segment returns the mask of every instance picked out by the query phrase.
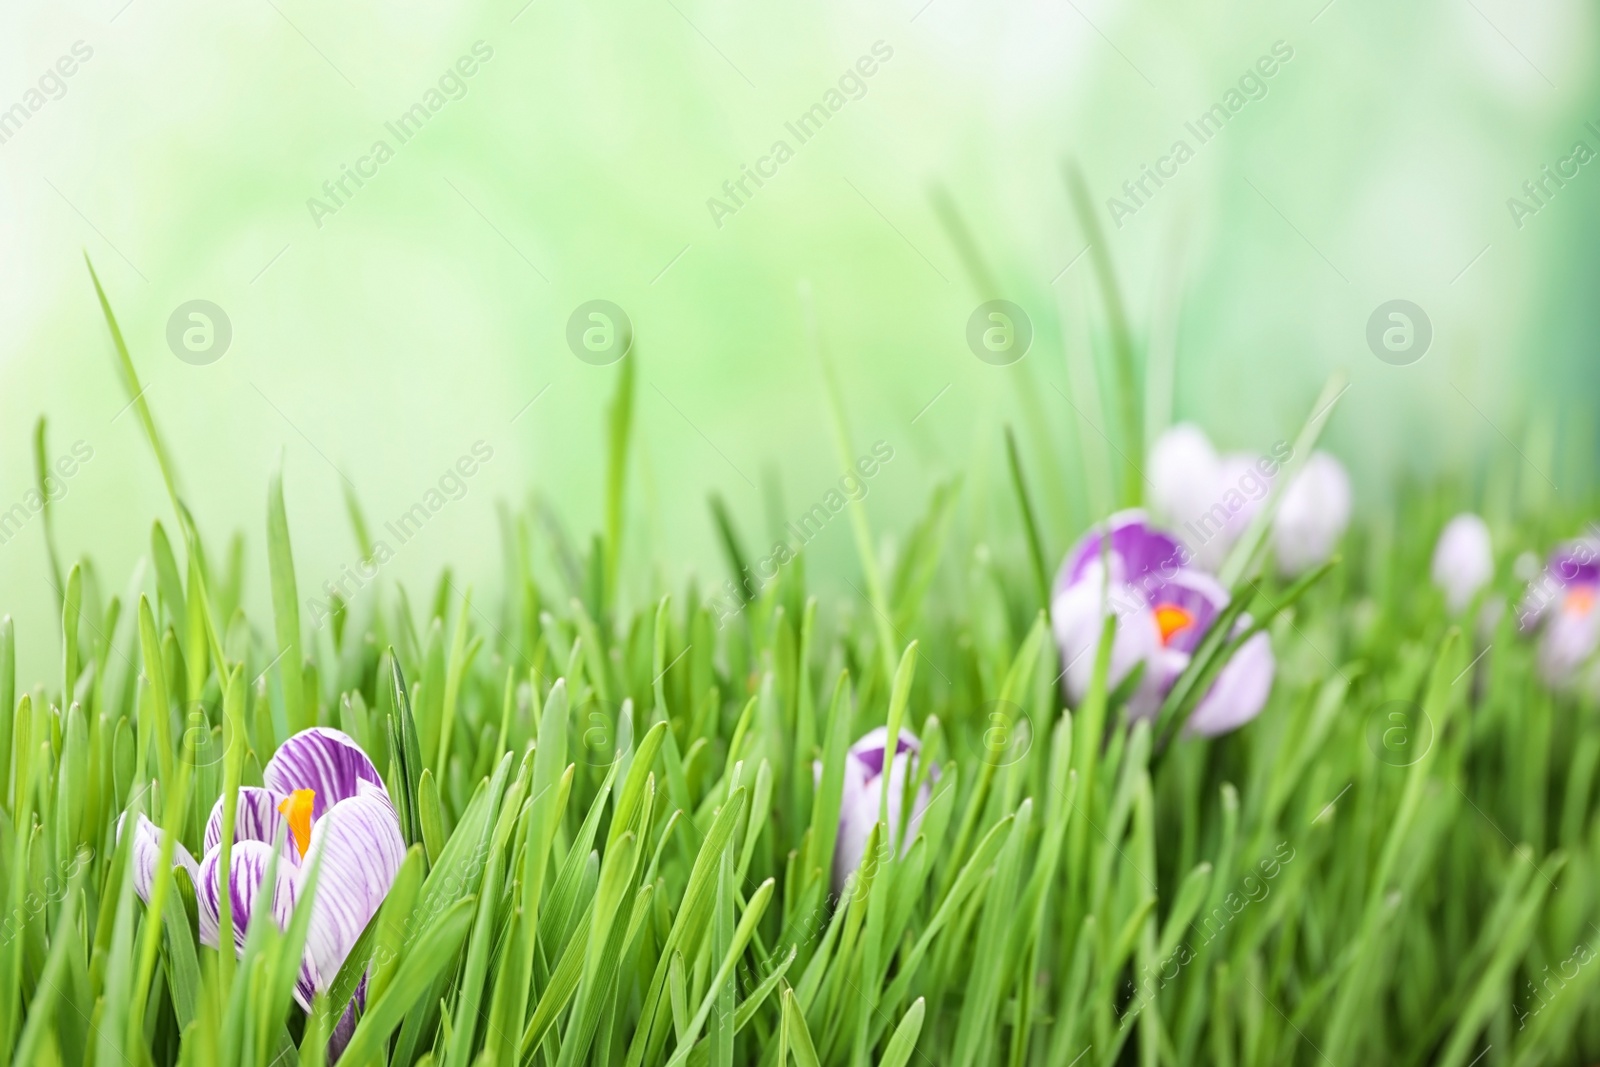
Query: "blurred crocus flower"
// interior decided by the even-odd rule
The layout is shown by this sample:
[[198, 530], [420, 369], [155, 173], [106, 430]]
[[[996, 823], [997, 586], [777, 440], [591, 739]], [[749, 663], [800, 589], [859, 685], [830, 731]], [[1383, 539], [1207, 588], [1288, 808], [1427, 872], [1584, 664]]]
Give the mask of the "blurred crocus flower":
[[[888, 806], [888, 847], [892, 849], [899, 840], [902, 802], [908, 775], [917, 776], [922, 744], [914, 734], [903, 728], [898, 732], [893, 759], [887, 758], [887, 727], [878, 727], [864, 735], [850, 747], [846, 756], [843, 787], [831, 879], [834, 893], [842, 893], [850, 876], [861, 866], [869, 835], [881, 812], [882, 780], [887, 764], [889, 777]], [[938, 771], [936, 766], [917, 790], [905, 828], [904, 841], [914, 840], [931, 799], [931, 781], [937, 781]], [[820, 777], [820, 763], [814, 771]]]
[[1279, 569], [1284, 575], [1295, 576], [1330, 559], [1349, 522], [1351, 513], [1351, 491], [1349, 479], [1342, 465], [1330, 455], [1318, 451], [1307, 458], [1305, 465], [1285, 488], [1273, 525], [1272, 536]]
[[1493, 576], [1493, 562], [1490, 534], [1484, 519], [1474, 514], [1464, 513], [1454, 517], [1444, 528], [1438, 540], [1431, 564], [1432, 580], [1443, 590], [1450, 612], [1458, 614], [1465, 610], [1477, 593]]
[[[1212, 576], [1189, 566], [1189, 550], [1170, 535], [1149, 525], [1143, 512], [1132, 510], [1113, 514], [1104, 527], [1091, 530], [1069, 553], [1056, 580], [1051, 611], [1053, 631], [1063, 657], [1068, 695], [1074, 703], [1081, 701], [1091, 681], [1104, 617], [1113, 613], [1117, 619], [1110, 656], [1108, 686], [1118, 687], [1142, 663], [1143, 673], [1126, 703], [1129, 719], [1153, 717], [1229, 599], [1226, 591]], [[1276, 667], [1268, 636], [1263, 631], [1246, 642], [1225, 665], [1188, 720], [1186, 732], [1210, 736], [1233, 730], [1259, 714], [1269, 694]], [[1240, 630], [1249, 626], [1246, 617], [1237, 623]]]
[[[354, 944], [391, 887], [406, 851], [396, 811], [371, 760], [346, 733], [321, 727], [306, 730], [286, 740], [263, 770], [264, 787], [239, 787], [229, 874], [220, 879], [223, 797], [213, 806], [204, 834], [205, 857], [197, 863], [181, 842], [173, 842], [174, 863], [187, 869], [197, 892], [200, 941], [215, 948], [220, 945], [220, 891], [225, 884], [231, 896], [232, 933], [237, 952], [243, 952], [248, 924], [276, 850], [278, 862], [269, 907], [278, 927], [286, 929], [312, 864], [320, 864], [305, 947], [293, 995], [308, 1012], [315, 993], [328, 990]], [[148, 903], [162, 842], [162, 831], [141, 814], [133, 841], [132, 871], [136, 892]], [[337, 1055], [353, 1032], [358, 1004], [351, 1005], [330, 1036], [330, 1054]], [[356, 1001], [364, 997], [364, 981]]]
[[1293, 452], [1285, 441], [1278, 444], [1269, 456], [1240, 453], [1218, 454], [1203, 430], [1188, 422], [1167, 429], [1152, 445], [1148, 470], [1151, 505], [1160, 516], [1172, 522], [1198, 565], [1216, 572], [1263, 504], [1284, 461]]
[[[1519, 625], [1526, 631], [1542, 627], [1538, 656], [1541, 671], [1550, 684], [1565, 687], [1576, 683], [1600, 646], [1600, 540], [1583, 538], [1557, 546], [1543, 570], [1532, 580], [1519, 610]], [[1589, 682], [1600, 682], [1600, 677], [1589, 671]]]
[[[1187, 524], [1205, 516], [1216, 503], [1217, 490], [1221, 480], [1222, 461], [1204, 430], [1191, 423], [1181, 423], [1162, 433], [1151, 446], [1147, 471], [1151, 506], [1159, 516], [1176, 524]], [[1192, 549], [1204, 547], [1191, 544]]]

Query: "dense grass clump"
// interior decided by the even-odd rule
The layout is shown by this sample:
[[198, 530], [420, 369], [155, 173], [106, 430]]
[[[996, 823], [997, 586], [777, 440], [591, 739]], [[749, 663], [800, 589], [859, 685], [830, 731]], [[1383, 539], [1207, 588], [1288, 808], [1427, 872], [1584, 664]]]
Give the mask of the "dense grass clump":
[[[1267, 708], [1242, 730], [1210, 740], [1180, 729], [1221, 648], [1202, 649], [1158, 717], [1129, 729], [1103, 654], [1084, 699], [1066, 708], [1045, 599], [1055, 544], [1037, 525], [1018, 447], [1009, 452], [1025, 546], [1010, 560], [955, 533], [959, 490], [947, 485], [886, 557], [855, 508], [862, 602], [842, 607], [808, 596], [803, 557], [758, 586], [739, 580], [731, 613], [694, 589], [629, 609], [618, 594], [634, 356], [619, 367], [604, 528], [585, 549], [534, 514], [506, 513], [507, 572], [492, 596], [457, 588], [447, 573], [425, 599], [393, 586], [329, 604], [326, 626], [307, 626], [280, 485], [270, 487], [266, 524], [273, 618], [252, 620], [241, 611], [242, 553], [207, 551], [184, 503], [108, 306], [121, 369], [172, 496], [172, 515], [152, 527], [150, 579], [110, 598], [87, 560], [62, 575], [63, 674], [19, 691], [11, 623], [0, 624], [0, 1050], [25, 1064], [307, 1063], [477, 1065], [1174, 1064], [1575, 1064], [1599, 1054], [1600, 824], [1595, 818], [1600, 729], [1588, 704], [1549, 692], [1511, 611], [1480, 617], [1479, 606], [1519, 594], [1505, 561], [1569, 531], [1560, 515], [1502, 523], [1501, 576], [1458, 626], [1424, 576], [1436, 533], [1459, 499], [1413, 493], [1399, 524], [1355, 530], [1340, 561], [1290, 584], [1270, 575], [1256, 528], [1228, 563], [1234, 600], [1271, 633], [1279, 667]], [[393, 802], [406, 853], [380, 908], [305, 1012], [293, 994], [315, 892], [314, 873], [285, 929], [259, 908], [239, 954], [202, 944], [201, 897], [176, 845], [201, 857], [212, 805], [262, 781], [285, 738], [317, 724], [343, 730], [371, 757]], [[842, 886], [832, 878], [847, 747], [875, 726], [922, 743], [904, 798], [926, 785], [932, 800], [904, 848], [872, 826], [859, 871]], [[127, 813], [163, 827], [166, 851], [140, 894]], [[748, 560], [733, 516], [715, 513], [736, 576]], [[1329, 399], [1296, 445], [1306, 454]]]

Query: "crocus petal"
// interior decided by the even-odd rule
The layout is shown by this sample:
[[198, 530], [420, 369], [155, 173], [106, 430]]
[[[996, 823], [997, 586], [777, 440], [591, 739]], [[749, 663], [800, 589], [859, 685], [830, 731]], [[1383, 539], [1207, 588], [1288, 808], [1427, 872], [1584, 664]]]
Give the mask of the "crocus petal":
[[[148, 905], [155, 873], [160, 862], [163, 833], [149, 818], [141, 813], [137, 817], [131, 849], [131, 868], [135, 890], [141, 899]], [[198, 890], [200, 883], [200, 869], [192, 855], [181, 841], [174, 841], [172, 862], [175, 870], [179, 865], [186, 869]], [[125, 814], [118, 819], [117, 830], [119, 840], [126, 818]]]
[[1348, 476], [1339, 462], [1325, 453], [1317, 452], [1309, 457], [1304, 467], [1285, 489], [1273, 526], [1273, 543], [1280, 571], [1287, 575], [1296, 575], [1327, 561], [1351, 518], [1351, 491]]
[[1465, 513], [1454, 517], [1444, 528], [1437, 543], [1431, 566], [1431, 578], [1444, 592], [1450, 611], [1458, 614], [1466, 608], [1478, 591], [1489, 581], [1493, 574], [1493, 563], [1490, 534], [1485, 521], [1475, 514]]
[[1263, 708], [1270, 692], [1275, 672], [1275, 661], [1267, 632], [1257, 634], [1241, 646], [1218, 674], [1211, 688], [1192, 713], [1186, 725], [1186, 733], [1204, 736], [1214, 736], [1234, 730], [1253, 719]]
[[1575, 541], [1559, 546], [1552, 553], [1548, 563], [1541, 567], [1537, 557], [1527, 550], [1517, 556], [1513, 564], [1513, 574], [1528, 584], [1518, 608], [1518, 627], [1522, 632], [1527, 633], [1537, 629], [1551, 609], [1562, 599], [1564, 591], [1570, 584], [1594, 584], [1584, 580], [1584, 567], [1578, 552], [1584, 548], [1585, 542]]
[[[231, 917], [236, 951], [242, 951], [260, 888], [277, 854], [271, 844], [246, 840], [236, 842], [230, 851], [230, 872], [226, 882], [230, 892]], [[220, 845], [207, 853], [200, 865], [200, 879], [196, 886], [201, 942], [212, 947], [220, 947], [220, 884], [218, 876], [221, 856]], [[269, 914], [280, 928], [286, 928], [297, 896], [294, 868], [279, 856]]]
[[1192, 529], [1183, 531], [1189, 536], [1199, 533], [1207, 535], [1203, 543], [1193, 545], [1198, 565], [1212, 573], [1220, 570], [1229, 553], [1263, 505], [1277, 469], [1276, 462], [1255, 454], [1231, 453], [1223, 456], [1220, 462], [1220, 486], [1214, 499]]
[[1560, 544], [1551, 554], [1547, 570], [1556, 581], [1564, 585], [1600, 585], [1600, 542], [1590, 536]]
[[[868, 839], [881, 811], [886, 728], [878, 728], [853, 745], [846, 762], [845, 779], [840, 811], [840, 826], [834, 856], [832, 882], [835, 893], [842, 893], [848, 879], [861, 865]], [[892, 850], [900, 840], [901, 807], [908, 774], [916, 775], [921, 747], [917, 737], [903, 729], [897, 737], [896, 754], [889, 763], [888, 847]], [[906, 824], [904, 841], [914, 840], [931, 798], [931, 785], [925, 781], [914, 798], [912, 811]], [[929, 776], [930, 781], [938, 779], [935, 769]]]
[[[1112, 590], [1109, 596], [1102, 592], [1098, 581], [1092, 575], [1058, 593], [1051, 608], [1052, 629], [1065, 666], [1067, 692], [1074, 706], [1083, 699], [1092, 678], [1103, 620], [1106, 615], [1115, 613], [1117, 617], [1110, 657], [1108, 686], [1113, 688], [1121, 683], [1138, 664], [1149, 660], [1160, 646], [1160, 634], [1154, 617], [1135, 591], [1127, 587]], [[1148, 667], [1140, 685], [1141, 691], [1156, 684]]]
[[876, 814], [880, 797], [877, 791], [869, 788], [865, 769], [855, 761], [847, 759], [841, 797], [839, 829], [837, 834], [831, 876], [832, 887], [836, 894], [842, 893], [846, 880], [859, 866]]
[[1151, 525], [1142, 510], [1130, 509], [1112, 515], [1103, 526], [1097, 526], [1083, 536], [1069, 553], [1056, 579], [1055, 590], [1056, 594], [1089, 576], [1091, 568], [1100, 564], [1102, 556], [1101, 538], [1109, 537], [1105, 558], [1109, 564], [1112, 583], [1138, 586], [1147, 575], [1166, 576], [1184, 566], [1188, 553], [1175, 538]]
[[1580, 668], [1593, 657], [1600, 642], [1600, 599], [1594, 586], [1577, 586], [1561, 595], [1550, 613], [1540, 640], [1537, 657], [1541, 673], [1549, 684], [1560, 687], [1568, 686], [1575, 680]]
[[347, 734], [331, 728], [313, 727], [291, 737], [282, 744], [263, 770], [263, 780], [268, 790], [286, 796], [301, 788], [315, 791], [312, 819], [320, 819], [335, 804], [358, 795], [360, 782], [364, 781], [383, 788], [382, 780], [368, 756]]
[[331, 1064], [338, 1061], [352, 1036], [357, 1023], [366, 1006], [369, 974], [365, 972], [359, 981], [355, 995], [335, 1025], [329, 1037], [327, 1048], [327, 1061]]
[[1160, 515], [1177, 524], [1189, 523], [1207, 512], [1217, 501], [1222, 473], [1221, 461], [1206, 434], [1194, 424], [1184, 423], [1172, 427], [1159, 436], [1151, 448], [1147, 473], [1151, 489], [1151, 504]]
[[347, 955], [392, 886], [406, 851], [396, 813], [385, 791], [366, 782], [358, 795], [333, 805], [325, 815], [313, 824], [311, 842], [301, 868], [308, 873], [315, 865], [318, 872], [306, 948], [318, 989], [324, 989], [334, 980]]
[[[883, 769], [888, 732], [887, 725], [873, 729], [856, 741], [848, 751], [848, 756], [863, 763], [871, 776], [881, 775]], [[896, 735], [896, 754], [909, 751], [921, 753], [921, 742], [915, 735], [902, 728]]]
[[[238, 791], [234, 833], [234, 841], [257, 841], [270, 844], [282, 838], [284, 858], [293, 865], [299, 865], [299, 856], [288, 837], [283, 831], [284, 821], [278, 807], [284, 797], [270, 790], [251, 786], [241, 786]], [[209, 854], [220, 844], [224, 811], [223, 798], [219, 797], [212, 809], [206, 825], [203, 843], [205, 853]]]
[[[1188, 553], [1160, 531], [1149, 529], [1133, 511], [1109, 521], [1109, 555], [1103, 559], [1088, 555], [1100, 541], [1100, 532], [1092, 532], [1071, 552], [1058, 580], [1051, 608], [1052, 630], [1061, 651], [1068, 699], [1075, 704], [1083, 699], [1092, 679], [1105, 617], [1110, 614], [1116, 618], [1108, 672], [1108, 687], [1119, 687], [1141, 663], [1144, 671], [1122, 709], [1130, 722], [1154, 716], [1230, 599], [1227, 590], [1210, 574], [1185, 564]], [[1273, 664], [1269, 638], [1264, 633], [1247, 643], [1221, 672], [1194, 715], [1192, 732], [1208, 734], [1229, 730], [1259, 713], [1272, 683]], [[1248, 500], [1242, 487], [1238, 493], [1242, 510]], [[1266, 478], [1253, 460], [1250, 470]], [[1168, 544], [1176, 550], [1163, 558]]]
[[1163, 606], [1178, 608], [1191, 619], [1190, 623], [1170, 635], [1165, 643], [1170, 648], [1187, 653], [1193, 653], [1217, 616], [1227, 606], [1230, 596], [1216, 579], [1201, 571], [1184, 569], [1167, 580], [1151, 583], [1145, 599], [1152, 610]]

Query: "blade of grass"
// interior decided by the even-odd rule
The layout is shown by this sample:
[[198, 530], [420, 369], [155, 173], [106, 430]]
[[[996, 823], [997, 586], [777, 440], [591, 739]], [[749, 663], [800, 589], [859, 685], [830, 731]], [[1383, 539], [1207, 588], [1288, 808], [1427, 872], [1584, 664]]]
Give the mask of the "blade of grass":
[[1121, 507], [1137, 507], [1142, 499], [1145, 443], [1142, 421], [1142, 393], [1139, 385], [1140, 375], [1134, 344], [1110, 252], [1082, 172], [1076, 163], [1069, 162], [1065, 168], [1066, 182], [1071, 200], [1088, 244], [1091, 262], [1100, 285], [1111, 337], [1115, 403], [1121, 445], [1118, 450], [1123, 460], [1123, 486]]
[[1028, 491], [1014, 435], [1008, 425], [1005, 431], [1008, 461], [1013, 487], [1016, 494], [1026, 536], [1033, 576], [1040, 610], [1048, 613], [1050, 609], [1050, 584], [1047, 567], [1033, 507]]
[[55, 538], [52, 506], [55, 496], [50, 490], [50, 481], [53, 476], [49, 468], [46, 418], [41, 415], [36, 422], [33, 438], [35, 484], [41, 501], [40, 510], [49, 567], [53, 580], [52, 585], [57, 595], [58, 611], [62, 606], [62, 574], [59, 554]]
[[291, 735], [315, 724], [316, 708], [307, 706], [297, 585], [284, 500], [282, 470], [273, 475], [268, 494], [267, 538], [272, 601], [279, 658], [277, 662], [288, 729]]

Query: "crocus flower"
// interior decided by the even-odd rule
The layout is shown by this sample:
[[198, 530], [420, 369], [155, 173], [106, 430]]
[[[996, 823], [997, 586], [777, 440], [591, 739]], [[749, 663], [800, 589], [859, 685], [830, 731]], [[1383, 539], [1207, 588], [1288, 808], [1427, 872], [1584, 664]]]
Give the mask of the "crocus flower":
[[[337, 730], [317, 726], [287, 739], [263, 769], [264, 787], [239, 787], [229, 875], [220, 879], [223, 797], [212, 808], [204, 836], [204, 858], [197, 863], [181, 842], [173, 842], [174, 863], [187, 869], [196, 889], [201, 943], [220, 946], [220, 891], [225, 884], [230, 894], [233, 943], [242, 954], [249, 922], [276, 850], [277, 866], [270, 904], [272, 918], [286, 929], [311, 866], [320, 862], [305, 947], [293, 995], [308, 1012], [315, 993], [328, 990], [352, 947], [392, 885], [406, 851], [395, 809], [371, 760], [349, 736]], [[161, 831], [141, 814], [134, 833], [132, 871], [136, 892], [148, 903], [162, 844]], [[331, 1036], [330, 1053], [338, 1054], [353, 1030], [357, 1005], [351, 1005]]]
[[[1143, 672], [1125, 707], [1130, 720], [1153, 717], [1230, 597], [1212, 576], [1189, 565], [1189, 551], [1170, 535], [1149, 525], [1142, 511], [1126, 511], [1113, 515], [1103, 527], [1089, 531], [1068, 555], [1056, 580], [1051, 612], [1053, 630], [1064, 661], [1067, 691], [1074, 704], [1082, 700], [1092, 677], [1103, 620], [1109, 613], [1117, 616], [1110, 656], [1108, 685], [1116, 688], [1142, 663]], [[1251, 720], [1264, 707], [1276, 669], [1268, 635], [1263, 632], [1248, 640], [1225, 665], [1188, 720], [1186, 732], [1208, 736], [1227, 732]], [[1248, 617], [1240, 619], [1239, 628], [1249, 627]]]
[[1484, 520], [1475, 514], [1463, 513], [1453, 518], [1444, 528], [1437, 543], [1431, 566], [1432, 580], [1444, 591], [1449, 611], [1458, 614], [1465, 610], [1476, 594], [1493, 576], [1493, 562], [1489, 530]]
[[[903, 728], [898, 732], [893, 760], [886, 760], [887, 727], [878, 727], [866, 734], [851, 746], [846, 757], [839, 820], [831, 877], [834, 893], [842, 893], [849, 878], [861, 865], [869, 836], [880, 815], [883, 777], [886, 761], [889, 767], [888, 824], [888, 847], [892, 849], [900, 839], [901, 807], [908, 774], [916, 776], [922, 745], [915, 735]], [[931, 799], [930, 782], [925, 780], [917, 791], [905, 830], [905, 841], [914, 840]], [[937, 781], [937, 767], [930, 770], [930, 781]], [[820, 776], [821, 769], [819, 764], [815, 773]]]
[[1348, 476], [1340, 463], [1327, 453], [1315, 452], [1308, 458], [1303, 468], [1285, 488], [1272, 530], [1273, 542], [1280, 571], [1289, 576], [1297, 575], [1328, 560], [1349, 522], [1351, 511], [1351, 490]]
[[1208, 511], [1214, 503], [1221, 472], [1221, 460], [1211, 441], [1202, 429], [1191, 423], [1180, 423], [1163, 432], [1151, 446], [1147, 472], [1151, 504], [1160, 515], [1176, 523], [1189, 522]]
[[1219, 569], [1232, 548], [1261, 508], [1286, 454], [1280, 446], [1272, 457], [1241, 452], [1218, 454], [1203, 431], [1188, 422], [1166, 430], [1152, 446], [1148, 473], [1151, 503], [1158, 514], [1171, 522], [1199, 565], [1213, 572]]
[[[1539, 666], [1548, 683], [1566, 688], [1577, 682], [1600, 645], [1600, 542], [1593, 538], [1581, 538], [1556, 547], [1546, 567], [1531, 582], [1518, 614], [1522, 630], [1542, 629], [1538, 657]], [[1590, 683], [1600, 682], [1592, 669], [1588, 674]]]

